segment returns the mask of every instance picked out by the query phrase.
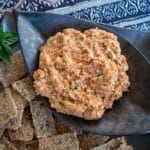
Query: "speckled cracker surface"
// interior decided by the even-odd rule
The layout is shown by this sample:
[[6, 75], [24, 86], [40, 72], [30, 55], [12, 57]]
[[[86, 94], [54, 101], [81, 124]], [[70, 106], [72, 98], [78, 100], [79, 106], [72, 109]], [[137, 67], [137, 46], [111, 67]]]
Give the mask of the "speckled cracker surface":
[[76, 133], [64, 133], [66, 134], [54, 136], [52, 137], [39, 139], [39, 149], [42, 150], [79, 150], [79, 146], [77, 138]]
[[15, 117], [17, 113], [17, 109], [13, 98], [11, 94], [11, 92], [9, 88], [6, 88], [5, 91], [1, 91], [0, 94], [0, 126], [2, 126], [10, 120]]
[[3, 134], [5, 129], [4, 127], [0, 127], [0, 139]]
[[11, 65], [7, 65], [3, 62], [0, 62], [0, 82], [4, 85], [2, 86], [7, 87], [12, 83], [18, 80], [26, 74], [26, 70], [23, 59], [21, 52], [22, 51], [17, 51], [19, 52], [14, 53], [11, 57], [12, 64]]
[[36, 95], [34, 91], [32, 80], [31, 81], [30, 77], [26, 77], [13, 83], [12, 85], [14, 88], [15, 89], [23, 96], [26, 100], [31, 101]]
[[29, 150], [39, 150], [39, 144], [37, 140], [32, 140], [34, 141], [30, 141], [27, 145], [26, 143], [26, 149]]
[[13, 145], [14, 144], [10, 142], [7, 138], [3, 136], [0, 140], [0, 144], [6, 145], [5, 146], [6, 150], [17, 150], [17, 148]]
[[0, 144], [0, 150], [6, 150], [6, 148], [4, 144]]
[[25, 101], [25, 99], [15, 90], [11, 87], [10, 88], [10, 89], [12, 96], [14, 99], [17, 109], [17, 113], [16, 117], [12, 119], [6, 123], [5, 128], [10, 129], [17, 130], [20, 126], [21, 128], [22, 117], [24, 109]]
[[34, 131], [31, 119], [29, 115], [29, 113], [26, 109], [25, 112], [24, 111], [22, 121], [22, 125], [17, 131], [9, 130], [8, 132], [9, 136], [12, 141], [17, 140], [24, 141], [28, 141], [32, 140], [32, 139], [34, 135]]
[[[29, 150], [27, 149], [26, 149], [26, 145], [25, 142], [19, 141], [13, 141], [14, 146], [18, 149], [17, 150]], [[36, 150], [36, 149], [35, 148], [35, 150]]]
[[37, 98], [30, 102], [30, 109], [32, 116], [33, 122], [35, 129], [36, 134], [38, 138], [48, 137], [56, 134], [55, 124], [49, 107], [49, 103], [48, 100], [45, 99], [40, 97], [41, 98]]
[[71, 133], [72, 131], [71, 127], [63, 124], [61, 121], [56, 118], [54, 119], [55, 121], [55, 125], [57, 133], [58, 134]]
[[89, 149], [99, 145], [102, 144], [103, 144], [110, 138], [108, 136], [104, 136], [95, 134], [88, 133], [90, 134], [86, 133], [84, 133], [78, 136], [79, 143], [80, 149], [81, 150], [89, 150]]
[[106, 143], [97, 147], [90, 149], [93, 150], [132, 150], [132, 147], [128, 145], [127, 144], [124, 138], [123, 137], [121, 138], [113, 139]]

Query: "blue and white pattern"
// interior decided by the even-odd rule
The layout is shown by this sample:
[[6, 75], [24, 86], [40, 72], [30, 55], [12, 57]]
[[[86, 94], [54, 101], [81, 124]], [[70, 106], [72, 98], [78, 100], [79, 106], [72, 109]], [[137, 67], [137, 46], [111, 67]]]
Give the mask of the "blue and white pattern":
[[14, 7], [18, 1], [19, 0], [0, 0], [0, 7], [2, 8], [9, 9]]
[[123, 27], [140, 30], [145, 31], [150, 31], [150, 0], [0, 0], [0, 15], [5, 11], [9, 11], [13, 8], [18, 9], [30, 11], [46, 11], [54, 13], [63, 14], [67, 14], [67, 15], [82, 19], [99, 23], [106, 23], [118, 26]]
[[[114, 25], [121, 27], [125, 27], [133, 29], [136, 29], [144, 31], [150, 31], [150, 1], [146, 0], [127, 0], [117, 1], [117, 0], [110, 3], [110, 1], [109, 1], [104, 4], [99, 3], [99, 5], [96, 4], [89, 8], [87, 4], [85, 9], [85, 6], [83, 10], [78, 7], [78, 9], [75, 7], [76, 5], [69, 9], [69, 7], [56, 9], [57, 10], [51, 10], [50, 12], [67, 14], [70, 16], [71, 16], [82, 19], [99, 23], [106, 23]], [[81, 8], [84, 6], [81, 6], [84, 3], [80, 3], [80, 6]], [[91, 2], [86, 2], [89, 3]]]

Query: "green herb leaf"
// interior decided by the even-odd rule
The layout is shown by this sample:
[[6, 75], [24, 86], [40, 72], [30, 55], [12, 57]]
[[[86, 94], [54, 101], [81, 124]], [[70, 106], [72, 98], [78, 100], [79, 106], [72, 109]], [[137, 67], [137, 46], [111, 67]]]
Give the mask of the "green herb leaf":
[[13, 44], [18, 41], [17, 33], [11, 32], [3, 32], [2, 37], [2, 41], [1, 39], [2, 43], [9, 45], [9, 46]]
[[11, 61], [9, 56], [5, 50], [0, 46], [0, 59], [4, 61], [5, 63], [9, 65], [10, 63], [11, 65]]
[[0, 27], [0, 60], [3, 60], [6, 64], [10, 64], [11, 63], [10, 59], [10, 55], [12, 51], [11, 47], [9, 47], [18, 41], [18, 38], [17, 33], [13, 32], [3, 32], [3, 29], [1, 25]]
[[75, 84], [74, 87], [74, 89], [77, 89], [81, 86], [79, 84]]
[[5, 49], [8, 55], [10, 55], [12, 50], [10, 46], [6, 44], [2, 44], [3, 49]]
[[61, 71], [65, 71], [67, 68], [64, 66], [60, 66], [58, 67], [55, 68]]
[[103, 75], [103, 73], [101, 69], [100, 71], [95, 74], [95, 77], [99, 77], [99, 76]]
[[3, 31], [2, 26], [0, 24], [0, 35]]

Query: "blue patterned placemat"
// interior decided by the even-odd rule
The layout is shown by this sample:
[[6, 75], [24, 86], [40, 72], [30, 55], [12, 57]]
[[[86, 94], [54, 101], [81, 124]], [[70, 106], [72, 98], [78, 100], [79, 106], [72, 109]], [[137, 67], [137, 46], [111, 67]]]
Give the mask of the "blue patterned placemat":
[[45, 11], [57, 13], [62, 14], [67, 14], [67, 15], [99, 23], [106, 23], [121, 27], [129, 28], [144, 31], [150, 31], [150, 0], [0, 0], [0, 15], [2, 16], [6, 11], [10, 11], [14, 8], [17, 9], [31, 11]]

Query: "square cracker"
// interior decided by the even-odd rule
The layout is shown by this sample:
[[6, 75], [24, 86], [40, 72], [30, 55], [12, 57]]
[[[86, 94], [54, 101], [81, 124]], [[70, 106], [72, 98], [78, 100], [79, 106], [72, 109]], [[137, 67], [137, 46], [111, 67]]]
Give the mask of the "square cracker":
[[4, 89], [6, 90], [0, 92], [0, 126], [2, 126], [8, 122], [10, 120], [15, 117], [16, 117], [17, 113], [17, 109], [13, 98], [11, 92], [9, 88]]
[[133, 150], [133, 149], [129, 144], [128, 146], [124, 137], [120, 137], [122, 138], [113, 139], [106, 143], [91, 149], [92, 150], [113, 150], [111, 149], [120, 150]]
[[27, 100], [30, 101], [36, 96], [36, 94], [33, 87], [33, 83], [29, 76], [26, 77], [13, 83], [12, 85], [14, 88], [15, 89]]
[[4, 135], [0, 140], [0, 144], [1, 144], [5, 145], [6, 150], [17, 150], [17, 148], [12, 144], [14, 143], [11, 143]]
[[15, 90], [11, 87], [10, 88], [10, 89], [12, 96], [14, 99], [17, 109], [17, 113], [16, 117], [12, 119], [5, 124], [5, 128], [10, 129], [17, 130], [20, 126], [21, 128], [22, 117], [24, 109], [25, 103], [25, 99]]
[[8, 130], [9, 138], [10, 136], [11, 141], [19, 140], [20, 141], [28, 141], [32, 140], [32, 139], [34, 135], [34, 131], [32, 122], [30, 116], [30, 112], [29, 114], [28, 108], [26, 108], [23, 114], [22, 123], [21, 127], [16, 131], [12, 130]]
[[51, 137], [39, 139], [39, 149], [42, 150], [79, 150], [79, 146], [77, 138], [76, 133], [66, 133], [62, 135], [59, 135]]
[[0, 81], [3, 85], [4, 87], [8, 87], [10, 84], [18, 80], [22, 77], [25, 76], [26, 72], [26, 70], [23, 59], [21, 52], [22, 51], [18, 51], [12, 55], [11, 58], [12, 64], [10, 65], [6, 65], [4, 62], [0, 62]]
[[54, 120], [51, 113], [49, 106], [50, 105], [47, 99], [40, 97], [39, 97], [34, 100], [30, 102], [30, 110], [32, 115], [33, 123], [37, 137], [38, 138], [42, 138], [51, 136], [56, 134], [56, 132]]
[[88, 150], [92, 148], [101, 144], [103, 144], [110, 138], [108, 136], [104, 136], [90, 133], [84, 133], [80, 135], [78, 135], [78, 139], [80, 148], [80, 150]]

